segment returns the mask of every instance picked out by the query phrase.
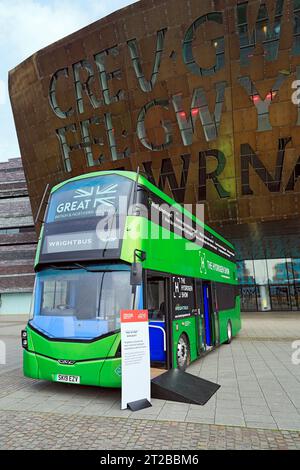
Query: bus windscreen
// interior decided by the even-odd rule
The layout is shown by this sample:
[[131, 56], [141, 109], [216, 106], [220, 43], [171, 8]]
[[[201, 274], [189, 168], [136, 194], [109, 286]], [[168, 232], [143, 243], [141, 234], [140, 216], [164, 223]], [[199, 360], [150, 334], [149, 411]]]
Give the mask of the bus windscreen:
[[91, 339], [112, 333], [120, 328], [120, 308], [132, 309], [132, 291], [130, 287], [130, 272], [125, 270], [105, 271], [96, 271], [78, 268], [70, 270], [54, 269], [46, 269], [37, 274], [35, 289], [35, 298], [31, 325], [49, 338], [69, 339]]

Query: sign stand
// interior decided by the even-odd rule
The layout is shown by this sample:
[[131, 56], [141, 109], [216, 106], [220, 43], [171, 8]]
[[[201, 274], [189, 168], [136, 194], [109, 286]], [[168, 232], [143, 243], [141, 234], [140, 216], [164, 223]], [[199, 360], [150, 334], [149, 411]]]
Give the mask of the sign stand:
[[149, 329], [148, 318], [148, 310], [121, 310], [121, 345], [122, 367], [122, 400], [121, 409], [128, 409], [135, 411], [151, 407], [151, 384], [150, 361]]

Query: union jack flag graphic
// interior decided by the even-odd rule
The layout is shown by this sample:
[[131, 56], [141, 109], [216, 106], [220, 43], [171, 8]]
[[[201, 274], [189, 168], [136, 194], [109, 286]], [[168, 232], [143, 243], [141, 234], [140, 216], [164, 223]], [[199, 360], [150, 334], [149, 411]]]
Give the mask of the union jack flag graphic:
[[96, 204], [110, 206], [114, 206], [114, 202], [116, 198], [114, 195], [117, 191], [118, 184], [113, 184], [102, 188], [101, 186], [100, 186], [76, 190], [74, 198], [85, 198], [95, 196], [94, 203], [94, 207]]
[[78, 198], [89, 197], [93, 196], [94, 190], [96, 188], [92, 187], [91, 188], [85, 189], [79, 189], [75, 191], [75, 194], [74, 198]]
[[98, 203], [100, 205], [114, 206], [114, 202], [116, 198], [116, 196], [112, 196], [112, 194], [116, 194], [118, 185], [117, 184], [113, 184], [106, 187], [102, 188], [98, 186], [96, 191], [96, 195], [101, 197], [96, 197], [95, 200], [94, 204]]

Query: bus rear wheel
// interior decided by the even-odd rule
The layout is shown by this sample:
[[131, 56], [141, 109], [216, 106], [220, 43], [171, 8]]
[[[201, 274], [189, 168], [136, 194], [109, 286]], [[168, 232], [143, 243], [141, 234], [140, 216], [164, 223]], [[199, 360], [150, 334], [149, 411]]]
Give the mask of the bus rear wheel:
[[226, 344], [230, 344], [232, 340], [232, 328], [231, 321], [228, 321], [227, 326], [227, 339]]
[[179, 370], [185, 371], [188, 366], [190, 362], [190, 348], [188, 339], [186, 335], [182, 334], [179, 338], [177, 345], [177, 366]]

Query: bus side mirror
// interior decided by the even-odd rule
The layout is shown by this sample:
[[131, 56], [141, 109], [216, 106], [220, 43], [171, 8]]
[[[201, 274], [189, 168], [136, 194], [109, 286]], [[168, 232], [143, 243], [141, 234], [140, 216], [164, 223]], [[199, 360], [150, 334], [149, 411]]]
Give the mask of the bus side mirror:
[[133, 286], [140, 286], [142, 283], [142, 264], [137, 262], [133, 262], [131, 268], [130, 284]]

